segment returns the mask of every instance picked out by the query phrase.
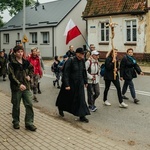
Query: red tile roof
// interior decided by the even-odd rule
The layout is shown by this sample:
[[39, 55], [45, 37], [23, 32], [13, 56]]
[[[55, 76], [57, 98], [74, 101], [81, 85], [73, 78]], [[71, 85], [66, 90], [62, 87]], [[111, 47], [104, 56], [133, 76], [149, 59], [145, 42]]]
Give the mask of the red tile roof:
[[87, 4], [85, 9], [83, 13], [83, 18], [95, 16], [100, 16], [104, 15], [117, 14], [134, 13], [145, 13], [145, 10], [146, 2], [143, 1], [145, 0], [87, 0]]

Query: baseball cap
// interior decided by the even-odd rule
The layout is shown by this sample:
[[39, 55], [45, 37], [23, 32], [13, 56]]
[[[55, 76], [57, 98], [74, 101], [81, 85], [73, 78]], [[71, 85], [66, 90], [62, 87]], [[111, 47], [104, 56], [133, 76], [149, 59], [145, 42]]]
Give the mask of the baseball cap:
[[96, 50], [95, 50], [91, 52], [91, 55], [99, 55], [99, 52]]

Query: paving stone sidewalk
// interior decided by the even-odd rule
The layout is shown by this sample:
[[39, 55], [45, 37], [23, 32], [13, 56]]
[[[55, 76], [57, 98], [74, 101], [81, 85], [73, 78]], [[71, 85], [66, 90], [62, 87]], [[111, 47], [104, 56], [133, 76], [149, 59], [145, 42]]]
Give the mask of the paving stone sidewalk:
[[1, 120], [0, 127], [0, 150], [122, 150], [131, 149], [131, 146], [130, 148], [126, 146], [105, 137], [102, 137], [92, 133], [88, 133], [81, 129], [76, 128], [70, 125], [69, 123], [62, 120], [61, 119], [52, 117], [45, 114], [40, 111], [40, 109], [34, 108], [35, 118], [35, 124], [37, 127], [37, 131], [35, 132], [29, 131], [25, 129], [24, 124], [24, 107], [22, 103], [21, 104], [20, 128], [21, 129], [17, 130], [13, 129], [11, 121], [12, 121], [11, 114], [11, 108], [12, 106], [10, 101], [10, 97], [0, 92], [0, 122]]

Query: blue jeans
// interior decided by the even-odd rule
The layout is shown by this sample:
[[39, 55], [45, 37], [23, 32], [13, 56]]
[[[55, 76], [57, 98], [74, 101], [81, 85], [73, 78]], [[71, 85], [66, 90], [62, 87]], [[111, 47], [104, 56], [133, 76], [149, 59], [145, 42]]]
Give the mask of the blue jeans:
[[125, 80], [123, 86], [122, 90], [122, 94], [123, 96], [126, 92], [129, 85], [130, 92], [133, 99], [137, 98], [136, 97], [134, 85], [132, 80]]
[[25, 107], [25, 125], [31, 125], [33, 124], [34, 116], [33, 108], [32, 103], [32, 92], [28, 90], [22, 91], [18, 90], [20, 91], [12, 91], [12, 97], [11, 101], [13, 105], [12, 110], [13, 125], [14, 124], [19, 124], [20, 120], [20, 104], [22, 98], [23, 102], [23, 103]]

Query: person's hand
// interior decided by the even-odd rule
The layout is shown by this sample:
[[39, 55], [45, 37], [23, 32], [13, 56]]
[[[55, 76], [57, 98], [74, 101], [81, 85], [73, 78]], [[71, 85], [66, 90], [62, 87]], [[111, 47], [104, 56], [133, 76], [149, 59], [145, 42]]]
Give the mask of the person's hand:
[[26, 86], [22, 84], [20, 86], [20, 90], [22, 91], [26, 90]]
[[26, 76], [26, 78], [29, 82], [31, 80], [30, 76]]
[[120, 77], [120, 80], [123, 81], [123, 77]]
[[70, 86], [65, 88], [66, 90], [70, 90], [71, 89]]
[[88, 84], [85, 84], [85, 88], [89, 87], [88, 86]]
[[144, 73], [142, 72], [140, 72], [140, 75], [144, 75]]

